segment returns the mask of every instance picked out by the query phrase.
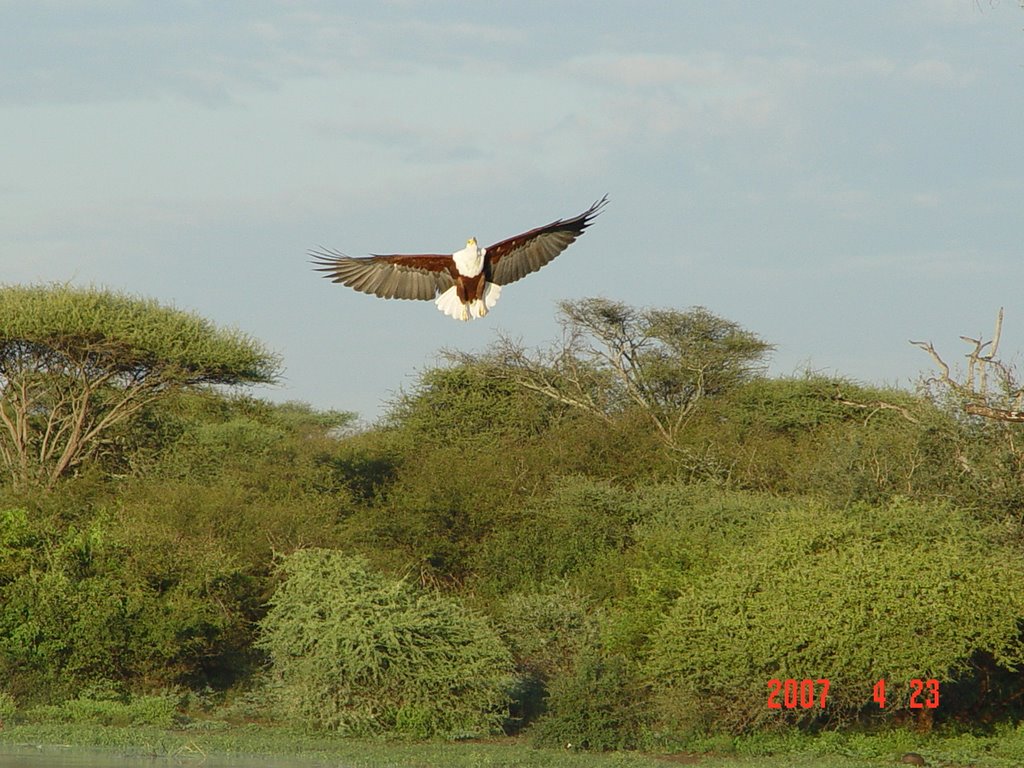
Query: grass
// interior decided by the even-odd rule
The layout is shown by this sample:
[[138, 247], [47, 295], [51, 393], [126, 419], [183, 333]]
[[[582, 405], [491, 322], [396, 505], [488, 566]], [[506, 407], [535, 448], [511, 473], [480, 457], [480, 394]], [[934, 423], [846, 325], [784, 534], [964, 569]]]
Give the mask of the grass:
[[894, 731], [871, 735], [833, 732], [814, 737], [798, 734], [764, 735], [741, 738], [715, 737], [692, 743], [690, 752], [673, 754], [617, 753], [585, 753], [571, 750], [538, 749], [519, 739], [472, 740], [457, 742], [427, 741], [357, 740], [294, 731], [279, 726], [227, 724], [221, 721], [198, 721], [176, 728], [98, 725], [94, 723], [45, 723], [9, 724], [0, 731], [0, 755], [33, 747], [45, 752], [66, 752], [68, 748], [97, 750], [116, 756], [169, 759], [183, 765], [198, 764], [210, 758], [252, 758], [258, 764], [273, 756], [291, 763], [330, 764], [339, 768], [377, 768], [384, 766], [419, 768], [482, 768], [637, 768], [695, 764], [709, 768], [870, 768], [895, 765], [902, 754], [911, 750], [923, 754], [931, 766], [993, 768], [1024, 765], [1024, 729], [1014, 729], [989, 737], [962, 735], [918, 735], [908, 731]]
[[105, 726], [82, 724], [34, 724], [9, 727], [0, 732], [0, 754], [5, 747], [39, 745], [46, 751], [48, 745], [102, 748], [115, 754], [135, 757], [171, 759], [176, 762], [205, 760], [208, 756], [255, 757], [281, 757], [291, 764], [296, 762], [325, 763], [346, 768], [378, 768], [382, 766], [477, 768], [484, 766], [515, 768], [640, 768], [644, 766], [666, 766], [665, 762], [649, 756], [623, 753], [600, 755], [557, 750], [534, 749], [522, 742], [510, 740], [452, 742], [414, 742], [333, 738], [326, 735], [307, 734], [269, 726], [232, 726], [216, 730]]
[[907, 752], [920, 753], [931, 766], [990, 768], [1024, 766], [1024, 725], [1004, 724], [985, 734], [944, 729], [926, 734], [903, 728], [871, 731], [828, 731], [813, 735], [795, 730], [756, 733], [738, 738], [724, 735], [692, 738], [675, 753], [589, 753], [569, 748], [537, 749], [525, 738], [468, 739], [459, 741], [344, 738], [324, 731], [301, 731], [244, 716], [249, 703], [242, 699], [232, 707], [208, 710], [197, 718], [183, 714], [181, 696], [169, 693], [126, 700], [77, 699], [51, 706], [41, 706], [18, 712], [9, 697], [0, 697], [0, 756], [28, 751], [58, 753], [90, 751], [116, 758], [157, 758], [191, 766], [219, 758], [263, 764], [270, 760], [296, 765], [331, 765], [337, 768], [375, 768], [383, 766], [418, 768], [476, 768], [487, 766], [514, 768], [669, 768], [673, 765], [696, 764], [709, 768], [874, 768], [893, 766]]

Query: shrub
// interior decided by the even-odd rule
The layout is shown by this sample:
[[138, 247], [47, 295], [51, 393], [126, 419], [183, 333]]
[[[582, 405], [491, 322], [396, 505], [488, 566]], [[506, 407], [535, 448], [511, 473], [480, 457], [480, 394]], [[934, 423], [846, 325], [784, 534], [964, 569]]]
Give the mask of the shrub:
[[557, 678], [551, 683], [547, 703], [548, 711], [530, 731], [536, 746], [586, 749], [597, 751], [638, 748], [649, 731], [650, 710], [645, 691], [631, 672], [628, 662], [621, 655], [605, 656], [598, 651], [592, 650], [583, 655], [571, 673]]
[[810, 374], [796, 378], [756, 379], [714, 401], [691, 421], [685, 433], [694, 445], [706, 445], [706, 451], [725, 471], [719, 477], [734, 487], [791, 495], [817, 495], [839, 504], [861, 501], [877, 503], [901, 495], [927, 499], [947, 496], [964, 482], [964, 436], [955, 422], [922, 398], [896, 388], [874, 388], [843, 379]]
[[527, 592], [536, 590], [546, 583], [567, 579], [577, 582], [591, 577], [601, 582], [608, 577], [601, 564], [604, 559], [621, 551], [629, 544], [633, 508], [630, 502], [631, 494], [608, 483], [581, 478], [568, 478], [562, 480], [551, 493], [526, 510], [517, 510], [507, 526], [497, 531], [483, 543], [478, 554], [476, 571], [485, 575], [476, 586], [486, 593]]
[[34, 566], [6, 584], [0, 583], [0, 674], [14, 695], [29, 702], [75, 697], [88, 688], [124, 692], [130, 689], [174, 685], [199, 677], [205, 665], [237, 637], [243, 620], [238, 605], [239, 572], [234, 563], [213, 545], [153, 526], [144, 535], [123, 522], [102, 514], [81, 528], [69, 528], [41, 552], [32, 552]]
[[768, 509], [756, 536], [736, 547], [716, 568], [698, 578], [678, 597], [656, 633], [647, 669], [665, 719], [694, 722], [737, 730], [789, 720], [807, 722], [823, 714], [819, 709], [769, 710], [766, 705], [768, 679], [830, 679], [826, 715], [834, 721], [853, 718], [872, 702], [872, 684], [884, 677], [888, 686], [887, 714], [907, 707], [911, 679], [934, 678], [946, 683], [967, 672], [973, 655], [985, 651], [1006, 668], [1024, 661], [1019, 625], [1024, 618], [1024, 568], [1019, 554], [965, 513], [939, 504], [928, 506], [898, 500], [884, 507], [855, 506], [842, 511], [805, 500]]
[[643, 657], [657, 629], [679, 597], [690, 592], [694, 583], [713, 576], [739, 547], [756, 540], [766, 517], [786, 503], [771, 497], [728, 491], [713, 483], [667, 483], [640, 488], [632, 500], [630, 516], [636, 520], [631, 533], [634, 543], [618, 560], [605, 564], [609, 571], [619, 574], [620, 586], [602, 627], [602, 639], [610, 649], [635, 659]]
[[371, 571], [364, 559], [325, 549], [300, 550], [280, 561], [281, 583], [271, 601], [270, 610], [261, 623], [260, 646], [270, 654], [276, 693], [284, 714], [299, 723], [354, 734], [400, 732], [419, 737], [495, 732], [506, 717], [513, 672], [510, 655], [488, 623], [452, 599], [421, 591], [405, 581]]
[[0, 728], [11, 718], [17, 713], [17, 704], [13, 696], [0, 688]]
[[598, 620], [581, 591], [564, 583], [553, 583], [533, 592], [511, 594], [503, 597], [493, 609], [495, 625], [512, 654], [520, 678], [513, 693], [512, 718], [507, 727], [511, 730], [518, 730], [527, 725], [543, 712], [548, 682], [552, 679], [572, 673], [582, 652], [597, 641]]
[[563, 583], [546, 585], [536, 592], [511, 594], [504, 597], [496, 609], [495, 624], [521, 670], [544, 680], [571, 670], [581, 650], [595, 641], [597, 632], [596, 621], [590, 614], [586, 597], [577, 589]]
[[33, 556], [37, 537], [32, 530], [29, 520], [29, 515], [27, 509], [17, 508], [0, 509], [0, 585], [10, 582], [29, 569]]

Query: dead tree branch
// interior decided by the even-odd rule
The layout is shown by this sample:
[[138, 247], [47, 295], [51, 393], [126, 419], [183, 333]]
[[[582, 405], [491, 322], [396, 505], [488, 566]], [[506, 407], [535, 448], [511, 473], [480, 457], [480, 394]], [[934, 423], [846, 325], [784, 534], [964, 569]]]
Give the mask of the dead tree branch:
[[935, 349], [931, 342], [915, 341], [909, 342], [927, 352], [938, 369], [938, 376], [929, 378], [926, 383], [939, 385], [956, 397], [965, 413], [987, 419], [1005, 422], [1024, 422], [1024, 389], [1018, 383], [1015, 369], [997, 357], [1002, 331], [1004, 313], [1001, 307], [997, 314], [992, 340], [987, 341], [981, 337], [960, 336], [962, 340], [972, 346], [966, 356], [967, 360], [966, 369], [962, 381], [954, 376], [950, 366]]

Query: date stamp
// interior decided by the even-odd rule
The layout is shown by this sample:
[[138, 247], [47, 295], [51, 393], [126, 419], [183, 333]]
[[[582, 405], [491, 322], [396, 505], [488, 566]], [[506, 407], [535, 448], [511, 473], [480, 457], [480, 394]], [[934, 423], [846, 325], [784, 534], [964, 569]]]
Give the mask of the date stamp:
[[[774, 678], [768, 681], [767, 709], [826, 709], [830, 680], [825, 678], [799, 680], [791, 678], [785, 680]], [[910, 693], [908, 705], [910, 709], [936, 709], [939, 705], [939, 682], [935, 679], [911, 679], [910, 684]], [[881, 708], [885, 708], [887, 700], [886, 679], [879, 679], [874, 685], [872, 691], [872, 701]]]
[[827, 696], [830, 684], [828, 679], [820, 678], [816, 680], [806, 679], [798, 681], [792, 678], [784, 680], [774, 678], [768, 681], [769, 693], [767, 707], [771, 709], [795, 709], [799, 707], [805, 709], [810, 709], [817, 706], [823, 710], [826, 706]]
[[[936, 709], [939, 705], [939, 682], [935, 679], [911, 679], [910, 684], [910, 696], [908, 705], [910, 709]], [[886, 707], [886, 682], [883, 678], [874, 685], [872, 699], [882, 708]]]

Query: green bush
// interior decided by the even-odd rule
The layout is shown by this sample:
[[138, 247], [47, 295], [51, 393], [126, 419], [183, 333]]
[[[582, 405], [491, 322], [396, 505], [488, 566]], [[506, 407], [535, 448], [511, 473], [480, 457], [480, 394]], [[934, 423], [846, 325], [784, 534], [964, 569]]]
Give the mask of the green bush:
[[270, 654], [276, 694], [285, 715], [298, 723], [355, 734], [399, 732], [414, 736], [482, 734], [497, 730], [507, 715], [513, 672], [510, 655], [488, 623], [450, 598], [421, 591], [403, 580], [390, 578], [370, 570], [365, 560], [322, 548], [298, 551], [280, 561], [281, 583], [271, 601], [270, 610], [261, 623], [260, 646]]
[[475, 570], [484, 575], [475, 585], [487, 594], [501, 594], [512, 591], [531, 592], [550, 582], [592, 580], [596, 588], [609, 577], [602, 563], [605, 559], [622, 551], [630, 542], [633, 507], [630, 493], [606, 482], [581, 478], [568, 478], [561, 480], [551, 493], [540, 499], [530, 508], [517, 510], [509, 515], [508, 524], [495, 531], [479, 548]]
[[[985, 651], [1006, 668], [1024, 661], [1020, 630], [1024, 614], [1024, 564], [1017, 549], [1005, 543], [964, 512], [942, 505], [896, 501], [884, 507], [858, 506], [841, 510], [806, 501], [767, 505], [762, 523], [752, 539], [739, 544], [709, 572], [701, 573], [677, 599], [656, 631], [647, 670], [665, 722], [741, 730], [783, 722], [807, 722], [825, 715], [835, 723], [871, 710], [873, 684], [884, 677], [888, 687], [887, 714], [907, 708], [911, 680], [934, 678], [945, 684], [968, 673], [973, 655]], [[768, 679], [829, 679], [827, 710], [767, 709]]]
[[565, 583], [555, 583], [529, 593], [513, 593], [505, 596], [496, 607], [495, 625], [512, 654], [520, 670], [544, 680], [567, 672], [572, 669], [581, 650], [594, 642], [597, 637], [597, 623], [591, 612], [586, 596], [579, 590]]
[[238, 605], [239, 573], [234, 563], [212, 544], [154, 526], [142, 532], [110, 515], [99, 515], [85, 526], [68, 528], [64, 533], [32, 551], [32, 567], [0, 587], [0, 676], [18, 698], [31, 702], [75, 697], [88, 688], [120, 692], [173, 685], [193, 680], [238, 635], [244, 620]]
[[571, 672], [552, 681], [547, 702], [548, 712], [529, 731], [536, 746], [560, 748], [573, 748], [601, 751], [639, 748], [650, 733], [651, 711], [645, 689], [631, 672], [629, 663], [621, 656], [602, 656], [599, 651], [592, 650], [584, 654]]
[[620, 585], [602, 626], [602, 638], [609, 648], [635, 659], [644, 657], [653, 636], [677, 599], [691, 591], [695, 582], [714, 576], [737, 548], [756, 540], [766, 518], [786, 503], [772, 497], [726, 490], [715, 484], [668, 483], [638, 488], [630, 504], [629, 516], [636, 521], [631, 530], [632, 546], [617, 559], [606, 564], [608, 571], [618, 574]]
[[97, 524], [83, 530], [70, 530], [40, 565], [4, 586], [0, 592], [0, 664], [18, 693], [28, 693], [31, 688], [51, 690], [59, 697], [72, 695], [86, 682], [118, 679], [127, 639], [128, 595], [120, 578], [109, 570], [110, 543], [102, 526]]
[[572, 673], [581, 654], [598, 640], [598, 617], [582, 591], [563, 582], [546, 585], [535, 592], [510, 594], [503, 597], [492, 607], [495, 625], [502, 639], [510, 650], [520, 677], [512, 696], [511, 719], [507, 727], [511, 730], [518, 730], [534, 721], [543, 711], [549, 680]]
[[816, 495], [841, 505], [857, 501], [880, 502], [902, 495], [917, 498], [947, 497], [964, 483], [963, 438], [955, 421], [923, 399], [901, 389], [868, 387], [845, 379], [809, 375], [797, 378], [755, 379], [723, 397], [715, 399], [690, 422], [685, 433], [692, 445], [704, 445], [706, 453], [724, 470], [719, 476], [733, 487], [790, 495]]
[[17, 711], [17, 703], [12, 695], [3, 690], [0, 690], [0, 728], [3, 728], [4, 723], [14, 716]]
[[28, 511], [23, 508], [0, 509], [0, 585], [10, 582], [28, 570], [33, 559], [38, 539], [30, 524]]

